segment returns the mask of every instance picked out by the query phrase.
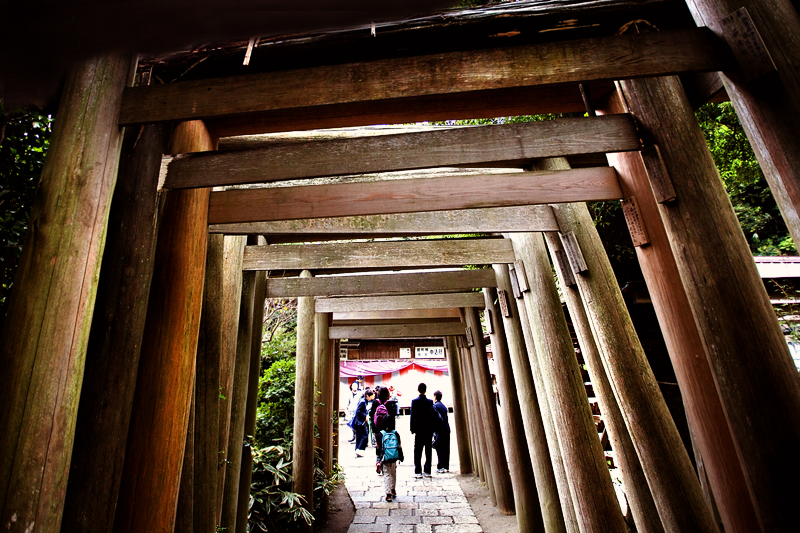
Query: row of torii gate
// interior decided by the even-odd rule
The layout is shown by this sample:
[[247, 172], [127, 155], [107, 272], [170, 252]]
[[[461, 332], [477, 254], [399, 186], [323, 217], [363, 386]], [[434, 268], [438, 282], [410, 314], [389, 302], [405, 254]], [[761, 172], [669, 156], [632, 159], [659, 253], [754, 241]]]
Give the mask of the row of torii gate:
[[[791, 4], [703, 0], [689, 4], [698, 23], [709, 27], [466, 51], [128, 88], [130, 60], [110, 55], [78, 65], [67, 78], [0, 346], [6, 384], [0, 391], [0, 525], [10, 531], [209, 531], [236, 525], [241, 471], [230, 466], [253, 416], [250, 363], [265, 295], [300, 295], [294, 470], [297, 492], [309, 494], [314, 361], [322, 361], [319, 383], [332, 388], [334, 361], [321, 359], [337, 331], [309, 298], [336, 295], [315, 305], [347, 305], [349, 295], [424, 303], [432, 290], [444, 299], [465, 298], [462, 324], [424, 325], [430, 335], [445, 335], [457, 394], [460, 454], [487, 482], [501, 511], [516, 509], [522, 531], [626, 531], [596, 436], [550, 266], [553, 261], [627, 482], [626, 490], [638, 529], [645, 531], [768, 531], [792, 531], [800, 465], [800, 384], [772, 308], [677, 73], [724, 73], [721, 79], [745, 126], [793, 236], [797, 242], [798, 68], [800, 22]], [[662, 399], [583, 201], [622, 199], [634, 243], [675, 370], [702, 468], [695, 472]], [[225, 139], [236, 135], [383, 123], [574, 110], [564, 102], [581, 85], [592, 88], [587, 118], [297, 142]], [[447, 292], [486, 287], [502, 389], [515, 388], [519, 403], [499, 420], [489, 394], [476, 317], [474, 295]], [[508, 169], [430, 174], [422, 177], [246, 189], [245, 184], [445, 166]], [[491, 271], [268, 279], [254, 272], [322, 273], [465, 264], [494, 266]], [[495, 234], [495, 238], [281, 245], [288, 242], [473, 232]], [[564, 157], [606, 153], [611, 166], [570, 169]], [[228, 254], [222, 235], [250, 235], [247, 247], [240, 238]], [[513, 296], [509, 265], [513, 265], [521, 299]], [[337, 334], [356, 337], [356, 326]]]

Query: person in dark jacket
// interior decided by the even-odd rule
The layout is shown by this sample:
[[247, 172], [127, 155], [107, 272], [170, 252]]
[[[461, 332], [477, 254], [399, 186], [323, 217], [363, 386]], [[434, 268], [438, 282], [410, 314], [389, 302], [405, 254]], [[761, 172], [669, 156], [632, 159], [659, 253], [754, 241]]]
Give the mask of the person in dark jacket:
[[[434, 420], [433, 402], [425, 396], [427, 388], [426, 383], [420, 383], [418, 387], [419, 396], [411, 401], [410, 428], [411, 432], [415, 435], [414, 446], [414, 452], [415, 478], [427, 477], [431, 477], [432, 436], [436, 428]], [[424, 469], [421, 465], [421, 457], [424, 449], [425, 455]]]
[[374, 394], [371, 389], [367, 388], [363, 397], [359, 402], [352, 422], [354, 431], [356, 432], [356, 457], [364, 457], [363, 451], [367, 448], [368, 434], [368, 422], [369, 410], [368, 403], [373, 401]]
[[451, 430], [449, 424], [447, 407], [441, 402], [442, 396], [441, 391], [434, 391], [434, 402], [433, 407], [438, 416], [437, 422], [438, 426], [434, 437], [433, 448], [437, 450], [437, 473], [445, 473], [449, 472], [450, 443], [450, 436]]

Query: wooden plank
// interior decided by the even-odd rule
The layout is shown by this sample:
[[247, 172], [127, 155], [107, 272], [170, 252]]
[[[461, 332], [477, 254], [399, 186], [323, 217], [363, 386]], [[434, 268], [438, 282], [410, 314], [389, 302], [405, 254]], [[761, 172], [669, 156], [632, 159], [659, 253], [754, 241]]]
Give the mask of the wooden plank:
[[721, 70], [725, 64], [708, 29], [695, 29], [586, 39], [484, 50], [449, 53], [284, 71], [126, 89], [119, 124], [132, 124], [217, 117], [282, 109], [294, 109], [336, 104], [344, 104], [518, 87], [664, 75], [684, 72]]
[[429, 131], [315, 141], [278, 143], [265, 142], [255, 149], [179, 155], [165, 160], [166, 172], [163, 185], [166, 189], [230, 185], [318, 177], [498, 162], [525, 162], [536, 158], [584, 154], [628, 151], [641, 149], [631, 116], [622, 114], [601, 117], [569, 118], [547, 121], [498, 125], [446, 128]]
[[245, 249], [243, 270], [270, 270], [380, 268], [475, 265], [497, 263], [512, 263], [515, 259], [511, 244], [501, 239], [476, 239], [472, 240], [430, 240], [360, 243], [322, 244], [318, 245], [250, 246]]
[[456, 318], [460, 320], [460, 314], [458, 309], [450, 308], [433, 308], [431, 309], [408, 309], [368, 311], [337, 312], [333, 314], [333, 318], [334, 322], [376, 320], [404, 320], [409, 321], [417, 319], [420, 320], [432, 320], [441, 322], [446, 321], [451, 318]]
[[463, 293], [452, 293], [420, 295], [408, 295], [376, 296], [345, 298], [316, 298], [316, 312], [339, 312], [420, 309], [430, 309], [468, 307], [480, 307], [482, 303], [481, 294], [476, 292], [467, 292]]
[[466, 175], [435, 178], [423, 178], [276, 188], [231, 190], [212, 193], [209, 211], [209, 222], [215, 224], [268, 221], [301, 218], [330, 217], [493, 207], [533, 204], [545, 204], [620, 199], [621, 193], [615, 171], [610, 167], [538, 172], [520, 172], [508, 174]]
[[260, 234], [269, 236], [272, 243], [278, 235], [308, 235], [303, 240], [326, 236], [344, 238], [355, 238], [351, 235], [363, 235], [373, 237], [394, 235], [481, 233], [559, 231], [550, 207], [545, 205], [520, 206], [412, 213], [402, 213], [349, 217], [322, 218], [233, 224], [214, 224], [209, 226], [209, 233], [240, 234]]
[[358, 339], [391, 338], [434, 337], [439, 337], [453, 335], [463, 335], [465, 330], [464, 322], [445, 322], [443, 323], [409, 324], [391, 325], [353, 326], [332, 326], [329, 330], [330, 339]]
[[308, 278], [268, 278], [267, 283], [267, 298], [275, 298], [309, 296], [331, 296], [360, 295], [390, 293], [419, 294], [495, 286], [496, 280], [492, 270], [485, 269], [448, 272], [423, 272], [419, 273], [339, 276]]

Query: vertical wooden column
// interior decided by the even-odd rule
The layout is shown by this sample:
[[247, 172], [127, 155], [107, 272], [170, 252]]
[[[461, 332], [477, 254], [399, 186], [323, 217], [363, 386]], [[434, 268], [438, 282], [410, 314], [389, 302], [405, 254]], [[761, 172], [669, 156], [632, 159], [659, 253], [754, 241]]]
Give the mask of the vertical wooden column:
[[614, 490], [586, 397], [585, 388], [552, 274], [552, 270], [541, 234], [522, 234], [514, 242], [515, 253], [523, 262], [529, 287], [538, 304], [527, 309], [534, 340], [550, 404], [569, 484], [576, 516], [582, 531], [627, 531]]
[[[167, 192], [156, 248], [155, 263], [127, 447], [114, 527], [115, 532], [173, 531], [192, 389], [195, 376], [195, 358], [197, 350], [206, 262], [209, 189], [193, 189]], [[216, 141], [201, 121], [179, 123], [173, 134], [172, 153], [196, 152], [214, 149]]]
[[519, 307], [513, 293], [508, 266], [504, 264], [497, 264], [493, 266], [496, 276], [498, 290], [504, 290], [507, 297], [509, 316], [500, 313], [513, 372], [513, 384], [515, 395], [519, 402], [523, 427], [528, 436], [527, 441], [528, 452], [531, 459], [537, 493], [545, 530], [552, 533], [567, 531], [559, 497], [536, 391], [527, 354]]
[[218, 390], [219, 404], [219, 463], [217, 494], [218, 498], [217, 509], [217, 524], [221, 522], [226, 477], [229, 467], [229, 440], [236, 357], [236, 344], [239, 328], [241, 293], [243, 276], [242, 265], [244, 248], [247, 240], [247, 236], [224, 236], [224, 256], [222, 286], [222, 326], [220, 376]]
[[339, 354], [340, 344], [340, 340], [335, 340], [333, 344], [333, 411], [336, 415], [336, 423], [334, 424], [332, 436], [332, 464], [338, 464], [339, 452], [338, 444], [339, 434], [340, 388], [340, 358]]
[[635, 446], [663, 525], [666, 531], [696, 530], [701, 531], [717, 531], [717, 526], [702, 494], [698, 480], [671, 416], [661, 394], [628, 313], [606, 254], [585, 204], [562, 204], [553, 207], [562, 232], [574, 234], [588, 269], [575, 277], [608, 376]]
[[545, 528], [535, 483], [530, 483], [530, 479], [535, 479], [527, 442], [520, 404], [523, 400], [518, 391], [509, 353], [510, 347], [507, 340], [501, 308], [498, 304], [498, 292], [496, 288], [483, 288], [486, 309], [490, 311], [491, 331], [490, 335], [493, 355], [497, 371], [497, 381], [501, 404], [500, 417], [502, 435], [506, 448], [515, 504], [518, 525], [520, 531], [544, 531]]
[[[742, 123], [795, 243], [800, 242], [800, 138], [796, 135], [797, 125], [800, 121], [800, 20], [797, 3], [786, 0], [686, 0], [698, 26], [707, 26], [717, 35], [730, 43], [737, 43], [753, 56], [744, 53], [739, 61], [742, 72], [723, 72], [720, 77]], [[752, 20], [752, 26], [742, 28], [742, 18]], [[739, 53], [739, 46], [734, 46], [735, 51]]]
[[[559, 276], [561, 293], [567, 304], [572, 321], [600, 408], [604, 423], [616, 455], [616, 461], [622, 473], [623, 485], [637, 529], [655, 533], [664, 531], [658, 512], [637, 454], [603, 365], [601, 356], [597, 348], [583, 304], [576, 286], [566, 284], [563, 276]], [[566, 259], [558, 235], [551, 232], [544, 235], [557, 272], [564, 272], [563, 268], [570, 269], [570, 265], [561, 260]], [[515, 235], [512, 240], [520, 238]]]
[[[251, 353], [256, 275], [255, 271], [243, 272], [236, 346], [236, 356], [231, 404], [231, 411], [227, 460], [227, 469], [224, 487], [222, 516], [220, 527], [235, 530], [238, 511], [238, 500], [244, 439], [245, 419], [247, 408], [248, 387], [250, 382], [250, 371]], [[247, 237], [247, 243], [253, 245], [258, 244], [255, 236]]]
[[[759, 526], [722, 403], [717, 391], [712, 370], [680, 276], [653, 190], [650, 185], [642, 158], [638, 153], [625, 154], [608, 154], [609, 161], [617, 170], [624, 196], [636, 198], [641, 220], [647, 232], [649, 244], [636, 247], [636, 252], [664, 337], [684, 402], [687, 418], [692, 428], [694, 447], [701, 457], [726, 531], [731, 532], [757, 531]], [[618, 91], [604, 106], [603, 113], [618, 113], [629, 111]]]
[[460, 357], [457, 337], [448, 335], [445, 339], [447, 354], [447, 358], [453, 394], [453, 414], [459, 460], [459, 470], [462, 475], [472, 473], [472, 465], [467, 420], [469, 416], [466, 405], [464, 386], [464, 379]]
[[192, 386], [191, 403], [182, 465], [175, 523], [175, 530], [184, 533], [192, 533], [194, 522], [194, 456], [195, 434], [195, 409], [196, 383]]
[[[293, 444], [293, 491], [303, 496], [306, 500], [305, 507], [310, 513], [313, 509], [313, 435], [314, 413], [313, 406], [314, 384], [314, 313], [314, 297], [299, 297], [298, 303], [295, 392]], [[311, 273], [305, 269], [299, 277], [311, 277]], [[306, 530], [311, 531], [311, 526], [303, 526]]]
[[[578, 533], [579, 529], [560, 446], [554, 425], [553, 418], [532, 334], [527, 309], [530, 305], [534, 305], [530, 292], [523, 292], [523, 305], [518, 306], [527, 353], [534, 381], [544, 435], [544, 443], [547, 449], [557, 490], [557, 496], [561, 509], [566, 531], [570, 533]], [[540, 468], [546, 472], [546, 465]]]
[[[465, 340], [465, 346], [461, 347], [462, 363], [465, 379], [465, 393], [471, 415], [468, 419], [471, 442], [471, 449], [473, 453], [471, 457], [475, 472], [481, 481], [486, 483], [490, 493], [490, 497], [493, 506], [496, 506], [496, 497], [490, 474], [490, 467], [485, 459], [486, 455], [483, 431], [483, 425], [480, 421], [481, 411], [477, 398], [472, 366], [470, 350], [468, 346], [469, 342]], [[461, 308], [462, 320], [466, 322], [466, 311]], [[476, 337], [473, 332], [472, 338]]]
[[86, 363], [76, 424], [74, 447], [79, 452], [72, 455], [61, 529], [65, 531], [106, 532], [112, 528], [126, 444], [153, 268], [158, 201], [157, 188], [161, 157], [169, 148], [170, 128], [165, 125], [149, 125], [144, 127], [126, 130], [122, 144], [118, 176], [110, 210], [106, 242], [93, 319], [86, 354]]
[[314, 322], [315, 339], [314, 352], [315, 357], [314, 364], [314, 381], [316, 392], [315, 418], [319, 431], [319, 438], [315, 440], [315, 445], [322, 450], [322, 467], [326, 475], [330, 475], [332, 465], [331, 458], [332, 436], [332, 403], [331, 342], [329, 338], [329, 327], [332, 313], [315, 313]]
[[486, 458], [491, 465], [491, 473], [499, 511], [504, 514], [514, 514], [514, 498], [497, 409], [492, 390], [486, 352], [482, 340], [482, 331], [476, 308], [465, 308], [467, 326], [471, 328], [475, 341], [470, 351], [472, 358], [472, 369], [475, 382], [477, 399], [480, 405], [487, 454]]
[[122, 91], [129, 77], [130, 57], [108, 56], [76, 65], [66, 79], [49, 149], [32, 207], [29, 225], [0, 342], [0, 360], [5, 384], [0, 390], [0, 522], [6, 530], [23, 531], [36, 525], [37, 531], [59, 531], [70, 462], [88, 338], [94, 308], [97, 279], [103, 253], [107, 217], [116, 178], [121, 133], [117, 125]]
[[208, 235], [208, 250], [206, 264], [205, 283], [197, 355], [195, 402], [194, 495], [194, 530], [198, 532], [214, 531], [219, 523], [218, 511], [220, 498], [218, 491], [218, 481], [221, 461], [219, 436], [220, 402], [220, 378], [222, 355], [222, 322], [224, 251], [224, 237], [220, 234]]
[[658, 144], [677, 201], [660, 204], [659, 209], [687, 298], [712, 369], [758, 519], [764, 531], [791, 529], [794, 498], [784, 488], [800, 475], [800, 460], [786, 461], [800, 446], [800, 383], [782, 333], [736, 217], [680, 83], [676, 78], [659, 78], [640, 82], [623, 82], [620, 86], [628, 106], [637, 116], [645, 141]]

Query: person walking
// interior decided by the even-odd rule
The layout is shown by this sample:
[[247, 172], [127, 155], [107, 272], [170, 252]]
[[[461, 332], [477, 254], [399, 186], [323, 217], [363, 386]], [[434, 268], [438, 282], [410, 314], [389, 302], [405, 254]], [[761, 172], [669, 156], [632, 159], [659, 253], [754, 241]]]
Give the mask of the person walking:
[[447, 407], [441, 402], [442, 396], [441, 391], [436, 390], [433, 395], [434, 399], [433, 408], [437, 418], [436, 422], [438, 427], [434, 436], [433, 444], [433, 448], [437, 450], [437, 473], [445, 473], [449, 472], [450, 445], [450, 436], [451, 430], [449, 424]]
[[353, 422], [357, 406], [363, 396], [363, 391], [359, 386], [358, 381], [355, 381], [350, 384], [351, 395], [346, 408], [345, 421], [346, 425], [351, 428], [352, 432], [353, 432], [352, 437], [348, 442], [353, 443], [356, 441], [356, 431]]
[[[434, 414], [432, 401], [426, 397], [427, 387], [425, 383], [420, 383], [418, 387], [419, 396], [411, 401], [410, 428], [411, 432], [415, 435], [414, 444], [414, 454], [415, 478], [427, 477], [431, 477], [432, 437], [435, 429], [435, 425], [433, 421]], [[425, 454], [425, 464], [421, 466], [421, 461], [423, 450]]]
[[391, 502], [396, 496], [396, 477], [397, 461], [403, 461], [403, 457], [399, 433], [395, 431], [397, 407], [396, 402], [390, 399], [388, 389], [384, 387], [380, 391], [378, 397], [374, 403], [376, 406], [374, 418], [377, 437], [376, 444], [376, 470], [383, 475], [384, 485], [386, 496], [386, 501]]
[[367, 388], [363, 397], [359, 402], [357, 406], [353, 421], [353, 428], [356, 434], [355, 448], [356, 452], [356, 457], [364, 457], [363, 451], [366, 449], [368, 440], [368, 421], [369, 411], [368, 402], [372, 402], [374, 398], [374, 394], [372, 390]]

